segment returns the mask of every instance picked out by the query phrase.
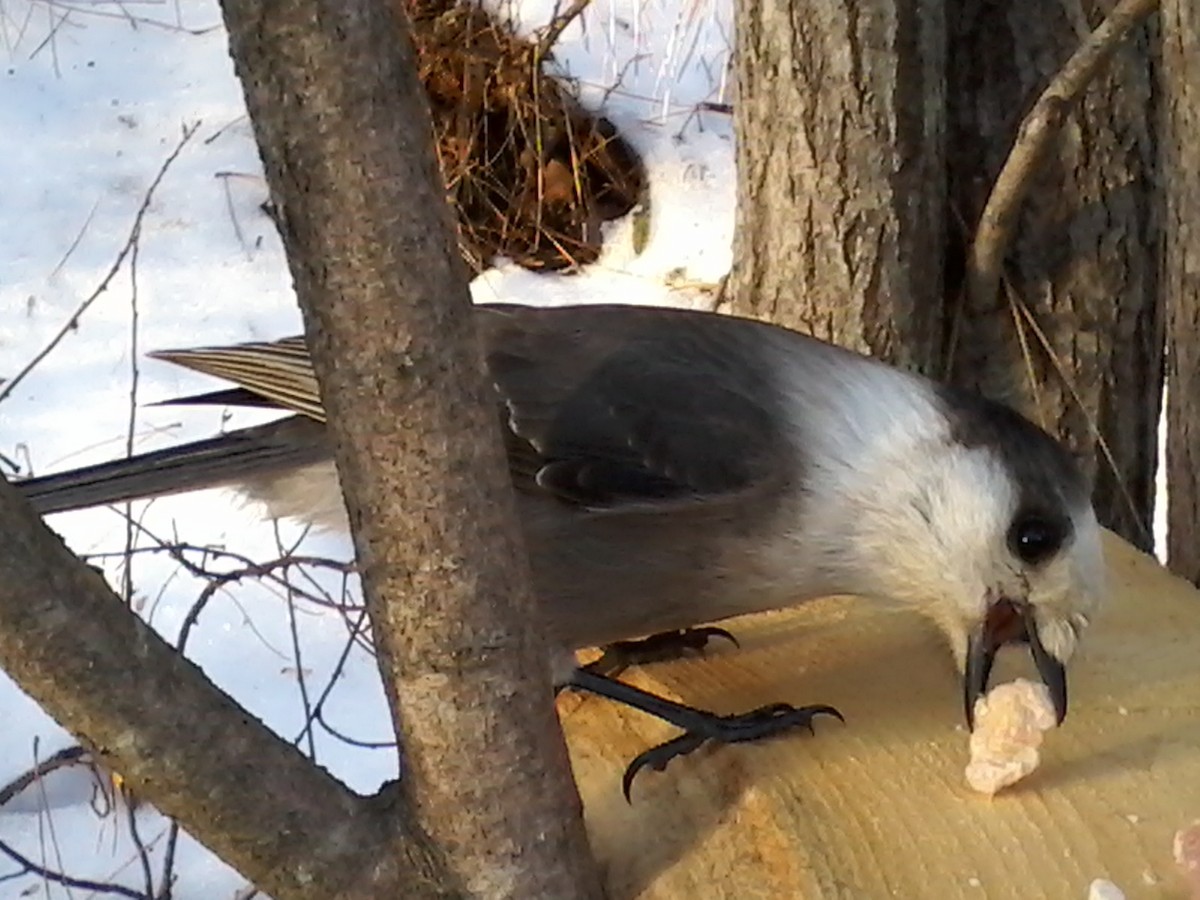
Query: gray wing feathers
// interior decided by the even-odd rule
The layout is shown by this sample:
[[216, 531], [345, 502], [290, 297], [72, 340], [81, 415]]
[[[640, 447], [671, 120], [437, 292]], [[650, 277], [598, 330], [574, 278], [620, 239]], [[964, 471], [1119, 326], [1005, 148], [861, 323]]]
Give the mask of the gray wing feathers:
[[299, 413], [317, 421], [325, 421], [325, 415], [320, 399], [318, 386], [304, 337], [292, 337], [273, 342], [259, 342], [223, 347], [161, 351], [149, 354], [153, 358], [168, 361], [202, 373], [233, 382], [281, 408]]
[[778, 391], [756, 334], [757, 323], [675, 310], [604, 306], [572, 308], [569, 328], [564, 328], [561, 311], [490, 306], [479, 308], [487, 364], [506, 409], [510, 431], [526, 441], [538, 457], [537, 485], [563, 500], [595, 508], [710, 499], [773, 485], [789, 473], [788, 447], [780, 428]]
[[[514, 483], [521, 491], [550, 494], [566, 504], [605, 509], [720, 500], [752, 491], [770, 491], [792, 474], [791, 448], [782, 431], [781, 397], [767, 356], [774, 328], [752, 321], [672, 309], [588, 305], [566, 309], [489, 305], [477, 307], [477, 326], [495, 386]], [[303, 337], [233, 346], [159, 352], [151, 355], [234, 383], [237, 388], [171, 402], [210, 402], [275, 406], [298, 413], [300, 417], [141, 457], [22, 484], [44, 512], [260, 477], [272, 468], [300, 467], [329, 457], [319, 392]]]

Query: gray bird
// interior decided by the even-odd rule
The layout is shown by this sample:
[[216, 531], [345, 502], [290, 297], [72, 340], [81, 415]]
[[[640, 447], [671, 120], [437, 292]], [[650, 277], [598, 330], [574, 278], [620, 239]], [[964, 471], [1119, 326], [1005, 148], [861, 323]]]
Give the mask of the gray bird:
[[[477, 306], [477, 325], [492, 378], [534, 583], [551, 646], [564, 652], [673, 631], [686, 642], [692, 627], [838, 593], [906, 604], [932, 618], [947, 638], [963, 678], [963, 702], [968, 724], [1001, 646], [1026, 642], [1061, 722], [1067, 710], [1066, 666], [1106, 590], [1100, 535], [1086, 481], [1062, 445], [1009, 408], [783, 328], [745, 319], [683, 310], [612, 305], [557, 308]], [[34, 507], [43, 513], [225, 485], [265, 504], [271, 514], [344, 530], [347, 525], [316, 383], [303, 337], [275, 342], [157, 353], [153, 356], [231, 381], [236, 388], [172, 402], [279, 407], [296, 415], [195, 443], [18, 483]], [[771, 704], [741, 715], [721, 716], [654, 696], [590, 668], [557, 667], [556, 683], [622, 701], [677, 725], [684, 734], [637, 757], [626, 771], [625, 792], [640, 767], [657, 768], [705, 743], [751, 740], [810, 723], [832, 707]]]

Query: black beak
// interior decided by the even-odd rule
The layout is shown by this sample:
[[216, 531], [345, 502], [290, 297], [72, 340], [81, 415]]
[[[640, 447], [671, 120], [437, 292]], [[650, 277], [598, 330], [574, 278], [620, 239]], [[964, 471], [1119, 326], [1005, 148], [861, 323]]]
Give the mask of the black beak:
[[1067, 680], [1064, 665], [1046, 650], [1040, 639], [1032, 610], [1028, 604], [1017, 604], [1007, 600], [1001, 600], [994, 604], [978, 633], [970, 637], [963, 680], [964, 710], [968, 727], [973, 729], [975, 701], [987, 691], [989, 679], [997, 651], [1006, 643], [1022, 641], [1029, 643], [1033, 659], [1040, 677], [1048, 689], [1056, 713], [1057, 723], [1061, 724], [1067, 712]]

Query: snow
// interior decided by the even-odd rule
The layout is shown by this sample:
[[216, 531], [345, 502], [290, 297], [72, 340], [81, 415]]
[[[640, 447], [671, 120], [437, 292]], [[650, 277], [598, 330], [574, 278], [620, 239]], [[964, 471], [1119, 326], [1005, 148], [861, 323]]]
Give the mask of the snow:
[[[189, 126], [198, 129], [163, 177], [142, 223], [137, 252], [0, 407], [0, 465], [36, 475], [124, 455], [127, 439], [140, 452], [267, 419], [263, 412], [153, 406], [154, 401], [220, 386], [205, 378], [144, 357], [147, 350], [272, 338], [299, 332], [300, 323], [280, 242], [259, 206], [267, 197], [260, 164], [214, 0], [130, 3], [5, 0], [0, 4], [1, 134], [0, 273], [0, 378], [11, 379], [66, 326], [101, 285], [130, 234], [147, 189]], [[571, 302], [696, 303], [678, 284], [716, 282], [730, 265], [734, 192], [732, 132], [728, 115], [696, 107], [702, 101], [723, 102], [731, 33], [727, 2], [595, 0], [556, 45], [556, 63], [592, 108], [602, 108], [645, 159], [651, 183], [649, 243], [636, 254], [631, 218], [609, 225], [603, 258], [577, 276], [544, 276], [504, 264], [475, 280], [475, 299], [558, 304]], [[339, 670], [354, 609], [345, 614], [332, 606], [357, 603], [356, 585], [334, 570], [308, 569], [286, 573], [294, 587], [327, 595], [327, 607], [302, 598], [289, 603], [286, 583], [246, 578], [216, 591], [192, 632], [186, 651], [218, 685], [279, 734], [310, 750], [297, 674], [302, 674], [312, 703], [328, 688], [325, 721], [357, 742], [387, 743], [388, 712], [373, 661], [356, 645]], [[124, 808], [109, 810], [88, 770], [76, 767], [54, 771], [0, 809], [0, 840], [37, 862], [79, 878], [145, 888]], [[259, 510], [220, 490], [133, 504], [134, 546], [153, 549], [160, 541], [220, 548], [260, 563], [296, 551], [340, 561], [351, 558], [348, 540], [262, 520]], [[135, 608], [172, 643], [206, 584], [163, 551], [134, 553], [128, 571]], [[0, 787], [74, 741], [0, 672]], [[92, 554], [118, 589], [125, 574], [126, 520], [118, 510], [100, 509], [54, 516], [49, 523], [81, 554]], [[357, 791], [371, 792], [398, 771], [393, 748], [350, 744], [317, 725], [310, 734], [317, 760]], [[233, 898], [245, 880], [185, 836], [175, 865], [176, 898]], [[30, 875], [6, 879], [18, 866], [0, 860], [0, 898], [84, 896]], [[136, 812], [156, 880], [161, 874], [167, 822], [143, 805]], [[519, 9], [520, 28], [530, 33], [552, 19], [555, 3], [525, 0]], [[191, 552], [189, 560], [216, 572], [241, 568], [242, 562]], [[295, 612], [299, 664], [288, 610]]]

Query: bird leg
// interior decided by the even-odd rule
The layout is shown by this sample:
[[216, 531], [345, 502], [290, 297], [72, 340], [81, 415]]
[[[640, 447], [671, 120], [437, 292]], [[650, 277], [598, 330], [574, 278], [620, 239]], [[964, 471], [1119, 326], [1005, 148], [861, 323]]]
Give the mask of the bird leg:
[[643, 767], [661, 772], [672, 759], [691, 753], [708, 741], [727, 744], [759, 740], [799, 727], [813, 731], [812, 721], [819, 715], [827, 715], [845, 721], [838, 710], [828, 705], [797, 707], [784, 703], [772, 703], [741, 714], [720, 715], [675, 702], [582, 667], [576, 668], [564, 686], [592, 693], [627, 705], [664, 720], [684, 730], [684, 734], [642, 752], [628, 764], [622, 780], [623, 792], [628, 802], [633, 779]]
[[713, 638], [722, 638], [731, 642], [735, 647], [739, 646], [737, 639], [725, 629], [709, 626], [662, 632], [641, 639], [618, 641], [604, 646], [602, 655], [585, 667], [589, 671], [612, 677], [630, 667], [672, 660], [703, 651]]

